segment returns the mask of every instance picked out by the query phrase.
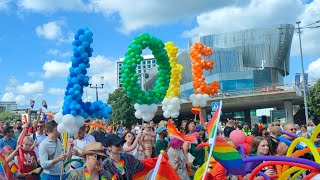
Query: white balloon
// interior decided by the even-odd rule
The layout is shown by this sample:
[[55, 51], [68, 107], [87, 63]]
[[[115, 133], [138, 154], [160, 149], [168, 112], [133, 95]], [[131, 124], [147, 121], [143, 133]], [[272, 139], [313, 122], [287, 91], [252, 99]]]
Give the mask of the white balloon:
[[173, 107], [175, 107], [175, 111], [179, 111], [181, 108], [181, 106], [179, 105], [175, 106]]
[[63, 123], [59, 123], [61, 124], [58, 124], [57, 129], [58, 132], [62, 134], [67, 132], [67, 129]]
[[202, 95], [201, 94], [197, 94], [196, 97], [197, 100], [201, 100], [202, 99]]
[[172, 113], [171, 114], [172, 119], [173, 118], [177, 118], [179, 116], [179, 112], [174, 112]]
[[153, 104], [151, 105], [152, 111], [153, 113], [157, 112], [158, 108], [159, 107], [155, 104]]
[[163, 111], [166, 111], [167, 110], [167, 106], [163, 105], [162, 108]]
[[75, 117], [73, 115], [69, 114], [65, 115], [64, 115], [62, 119], [62, 123], [65, 124], [66, 127], [71, 127], [75, 126]]
[[208, 94], [204, 94], [203, 97], [204, 100], [208, 101], [210, 97], [209, 96]]
[[54, 115], [54, 119], [59, 125], [62, 121], [63, 115], [61, 111], [60, 111]]
[[162, 102], [163, 105], [167, 105], [170, 101], [168, 98], [164, 98], [164, 100]]
[[175, 108], [173, 105], [169, 105], [167, 109], [171, 112], [173, 112]]
[[75, 122], [78, 128], [79, 126], [79, 128], [84, 125], [85, 121], [85, 119], [81, 116], [76, 116], [75, 118]]
[[206, 107], [207, 103], [206, 101], [202, 100], [203, 101], [199, 101], [201, 102], [199, 103], [201, 107]]
[[199, 107], [200, 104], [199, 101], [193, 101], [192, 104], [194, 107]]
[[196, 98], [196, 94], [191, 94], [189, 98], [191, 101], [195, 100]]
[[144, 115], [143, 113], [143, 120], [147, 122], [151, 121], [153, 117], [153, 115], [149, 113], [145, 113]]
[[138, 110], [140, 107], [141, 106], [137, 103], [135, 103], [134, 106], [135, 110]]
[[69, 135], [73, 135], [77, 133], [78, 133], [79, 129], [78, 127], [73, 127], [67, 130], [67, 131]]
[[141, 119], [143, 116], [141, 112], [140, 111], [136, 111], [135, 113], [135, 117], [138, 119]]
[[164, 111], [163, 116], [166, 118], [170, 118], [171, 113], [168, 111]]
[[172, 103], [170, 104], [180, 104], [180, 102], [181, 102], [179, 98], [175, 97], [173, 98], [172, 98], [170, 102]]

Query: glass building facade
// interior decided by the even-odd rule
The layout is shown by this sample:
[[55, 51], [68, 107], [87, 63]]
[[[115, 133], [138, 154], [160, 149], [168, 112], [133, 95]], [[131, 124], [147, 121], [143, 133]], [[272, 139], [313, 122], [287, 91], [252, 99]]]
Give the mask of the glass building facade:
[[[214, 61], [214, 70], [204, 70], [204, 74], [206, 78], [206, 82], [218, 81], [221, 85], [220, 89], [221, 93], [236, 94], [248, 94], [259, 88], [277, 86], [283, 85], [283, 77], [289, 75], [289, 61], [291, 45], [294, 31], [294, 25], [288, 24], [283, 24], [262, 28], [257, 28], [222, 34], [214, 34], [192, 38], [189, 42], [188, 47], [189, 47], [196, 42], [200, 42], [205, 45], [212, 48], [213, 53], [211, 56], [203, 57], [203, 59]], [[189, 50], [184, 50], [179, 52], [178, 57], [179, 63], [183, 65], [184, 68], [182, 76], [181, 89], [181, 98], [186, 99], [190, 94], [194, 93], [192, 81], [191, 65], [190, 61]]]

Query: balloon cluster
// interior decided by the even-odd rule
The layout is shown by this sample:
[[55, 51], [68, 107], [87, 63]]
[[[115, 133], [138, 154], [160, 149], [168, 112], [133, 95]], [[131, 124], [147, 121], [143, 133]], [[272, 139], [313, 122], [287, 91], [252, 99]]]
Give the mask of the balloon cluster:
[[207, 94], [192, 94], [190, 95], [190, 99], [192, 102], [192, 106], [195, 107], [206, 107], [207, 103], [207, 102], [209, 99], [209, 95]]
[[165, 98], [162, 102], [162, 110], [164, 111], [163, 116], [166, 118], [171, 118], [169, 117], [176, 118], [179, 116], [179, 111], [181, 107], [180, 106], [181, 101], [178, 97], [174, 97], [172, 98]]
[[211, 48], [206, 46], [199, 42], [196, 42], [195, 44], [190, 47], [190, 52], [192, 68], [192, 72], [193, 78], [192, 78], [194, 89], [196, 94], [204, 94], [213, 95], [217, 93], [220, 86], [216, 81], [207, 86], [206, 82], [205, 81], [205, 77], [203, 73], [203, 69], [208, 70], [213, 69], [213, 66], [214, 62], [209, 60], [205, 60], [200, 56], [208, 56], [212, 55], [212, 50]]
[[135, 113], [135, 117], [139, 119], [143, 119], [143, 120], [148, 122], [148, 121], [152, 120], [158, 108], [156, 104], [153, 104], [149, 105], [143, 104], [141, 105], [136, 103], [135, 105], [134, 103], [134, 107], [136, 111]]
[[[170, 82], [171, 68], [169, 62], [169, 58], [167, 52], [164, 48], [165, 47], [164, 43], [160, 40], [149, 34], [145, 33], [146, 34], [141, 34], [132, 41], [127, 50], [121, 71], [121, 81], [124, 90], [128, 97], [135, 103], [142, 105], [151, 105], [153, 106], [159, 102], [162, 101], [166, 94]], [[148, 46], [156, 60], [158, 67], [158, 72], [157, 76], [158, 78], [155, 83], [155, 88], [151, 89], [146, 92], [141, 89], [141, 85], [137, 83], [138, 81], [138, 74], [136, 74], [136, 70], [137, 64], [139, 64], [143, 61], [143, 57], [141, 55], [143, 49], [147, 48]], [[147, 121], [151, 120], [149, 116], [142, 116], [143, 120]], [[136, 118], [141, 118], [140, 114], [136, 113]], [[138, 108], [141, 113], [141, 109]]]
[[177, 118], [179, 115], [180, 105], [181, 101], [178, 97], [180, 94], [180, 82], [182, 78], [181, 73], [182, 75], [183, 66], [180, 64], [178, 64], [178, 60], [176, 56], [176, 55], [178, 51], [178, 47], [173, 44], [175, 43], [171, 42], [167, 42], [165, 46], [166, 49], [170, 59], [171, 73], [171, 77], [170, 81], [169, 88], [165, 97], [162, 103], [163, 116], [166, 118]]
[[[89, 116], [93, 118], [102, 118], [109, 119], [109, 115], [111, 112], [111, 108], [106, 104], [101, 101], [91, 102], [82, 102], [83, 88], [89, 85], [89, 77], [85, 75], [88, 73], [86, 69], [90, 67], [89, 59], [92, 55], [93, 49], [89, 46], [93, 41], [93, 33], [89, 29], [85, 28], [86, 29], [79, 29], [75, 35], [75, 39], [72, 43], [73, 47], [73, 56], [71, 57], [72, 65], [69, 69], [70, 74], [67, 79], [68, 81], [65, 94], [63, 107], [62, 108], [62, 112], [57, 113], [55, 119], [59, 123], [59, 127], [58, 129], [60, 133], [64, 133], [68, 131], [69, 134], [74, 134], [75, 131], [84, 124], [84, 118], [88, 118]], [[75, 123], [78, 126], [74, 126]]]

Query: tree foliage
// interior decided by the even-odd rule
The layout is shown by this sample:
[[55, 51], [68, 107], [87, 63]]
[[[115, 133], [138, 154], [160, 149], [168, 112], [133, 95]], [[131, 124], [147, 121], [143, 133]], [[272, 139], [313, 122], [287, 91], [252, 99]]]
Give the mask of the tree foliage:
[[110, 94], [108, 99], [107, 102], [112, 108], [112, 113], [110, 119], [110, 123], [120, 124], [121, 122], [122, 121], [124, 125], [128, 127], [137, 122], [137, 120], [135, 117], [134, 113], [135, 111], [133, 102], [130, 100], [124, 92], [122, 88], [118, 88], [111, 94]]
[[10, 122], [15, 120], [17, 116], [17, 114], [9, 111], [0, 111], [0, 120], [1, 120], [5, 122]]
[[320, 114], [320, 80], [317, 80], [316, 84], [313, 85], [310, 89], [310, 95], [308, 97], [308, 102], [309, 106], [313, 113], [314, 112], [316, 114]]

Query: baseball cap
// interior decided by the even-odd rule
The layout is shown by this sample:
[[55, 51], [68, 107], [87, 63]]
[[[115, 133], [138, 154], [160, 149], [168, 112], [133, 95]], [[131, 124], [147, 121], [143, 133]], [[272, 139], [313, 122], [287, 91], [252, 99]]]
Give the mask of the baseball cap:
[[163, 132], [163, 131], [167, 131], [167, 128], [164, 126], [160, 126], [162, 127], [158, 127], [156, 130], [156, 133], [159, 134]]
[[126, 142], [127, 141], [121, 138], [117, 135], [113, 134], [111, 134], [107, 136], [106, 139], [106, 147], [109, 147], [113, 145], [117, 146], [118, 145], [122, 144]]

